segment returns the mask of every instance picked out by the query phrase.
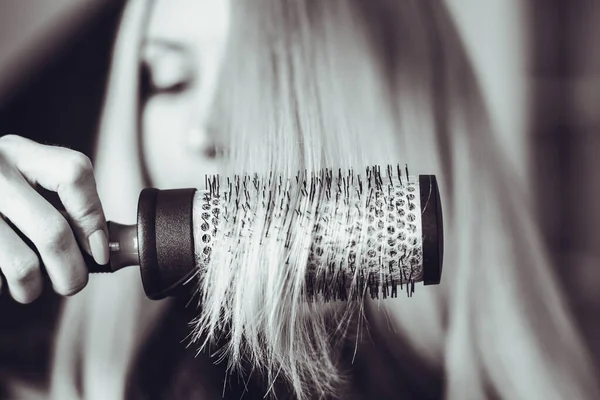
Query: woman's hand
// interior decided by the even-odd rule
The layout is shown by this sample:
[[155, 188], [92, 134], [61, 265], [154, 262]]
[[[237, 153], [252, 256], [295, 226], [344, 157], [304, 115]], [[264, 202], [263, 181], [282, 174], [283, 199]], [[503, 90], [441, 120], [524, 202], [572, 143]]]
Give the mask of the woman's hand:
[[[63, 295], [72, 295], [78, 292], [88, 283], [88, 272], [76, 239], [84, 250], [93, 256], [97, 264], [106, 264], [108, 260], [107, 225], [99, 197], [90, 160], [83, 154], [66, 148], [44, 145], [16, 135], [0, 136], [0, 269], [5, 278], [11, 295], [17, 302], [28, 303], [40, 296], [43, 283], [41, 267], [42, 262], [56, 292]], [[34, 189], [35, 184], [57, 193], [66, 210], [69, 221]], [[9, 219], [35, 246], [41, 258], [26, 244], [5, 219]]]

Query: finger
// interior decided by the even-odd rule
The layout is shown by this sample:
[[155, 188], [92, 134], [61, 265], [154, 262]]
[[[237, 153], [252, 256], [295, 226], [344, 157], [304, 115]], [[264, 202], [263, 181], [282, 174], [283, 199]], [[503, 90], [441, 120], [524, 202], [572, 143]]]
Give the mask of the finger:
[[31, 184], [36, 183], [49, 190], [57, 192], [64, 206], [74, 233], [82, 247], [88, 254], [92, 255], [97, 263], [103, 265], [109, 261], [109, 252], [107, 236], [107, 225], [101, 202], [98, 195], [92, 165], [88, 157], [78, 152], [61, 147], [42, 145], [27, 139], [16, 136], [9, 136], [8, 140], [4, 138], [4, 145], [16, 167]]
[[6, 165], [0, 176], [0, 211], [28, 238], [32, 241], [39, 253], [56, 292], [65, 295], [71, 295], [76, 293], [86, 285], [88, 280], [88, 272], [70, 226], [60, 213], [33, 189], [23, 177], [16, 173], [7, 172]]
[[[38, 298], [42, 291], [42, 276], [39, 263], [39, 259], [33, 250], [29, 248], [0, 216], [0, 268], [6, 280], [11, 296], [17, 301], [24, 304], [29, 303]], [[0, 287], [2, 284], [2, 279], [0, 279]]]

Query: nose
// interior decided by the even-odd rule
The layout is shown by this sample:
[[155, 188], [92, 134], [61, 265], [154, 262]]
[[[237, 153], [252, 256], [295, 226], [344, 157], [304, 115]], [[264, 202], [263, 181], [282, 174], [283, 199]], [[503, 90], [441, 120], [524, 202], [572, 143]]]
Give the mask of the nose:
[[200, 155], [211, 159], [217, 157], [217, 146], [216, 141], [214, 135], [210, 134], [207, 129], [197, 128], [192, 128], [188, 133], [186, 147], [188, 151], [196, 155]]

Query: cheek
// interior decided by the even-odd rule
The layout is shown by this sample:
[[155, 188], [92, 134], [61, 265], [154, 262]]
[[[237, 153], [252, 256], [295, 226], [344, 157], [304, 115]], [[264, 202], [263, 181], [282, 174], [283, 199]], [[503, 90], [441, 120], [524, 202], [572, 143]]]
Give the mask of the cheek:
[[176, 160], [178, 155], [178, 150], [181, 145], [186, 128], [188, 118], [186, 118], [186, 104], [182, 100], [168, 99], [164, 99], [157, 97], [148, 101], [142, 115], [142, 148], [146, 164], [152, 177], [161, 176], [160, 171], [167, 167], [172, 160]]
[[156, 96], [148, 101], [144, 108], [142, 116], [142, 132], [144, 140], [149, 144], [156, 141], [170, 142], [177, 137], [182, 137], [189, 123], [190, 100], [185, 98], [172, 98], [165, 96]]

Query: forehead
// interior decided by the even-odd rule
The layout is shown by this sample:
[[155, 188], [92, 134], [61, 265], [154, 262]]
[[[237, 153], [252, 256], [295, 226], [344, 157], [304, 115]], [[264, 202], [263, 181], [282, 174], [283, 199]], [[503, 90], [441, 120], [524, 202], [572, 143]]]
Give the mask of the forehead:
[[155, 38], [177, 42], [192, 43], [199, 41], [221, 39], [227, 34], [230, 12], [230, 0], [155, 0], [152, 8], [147, 31], [148, 40]]

